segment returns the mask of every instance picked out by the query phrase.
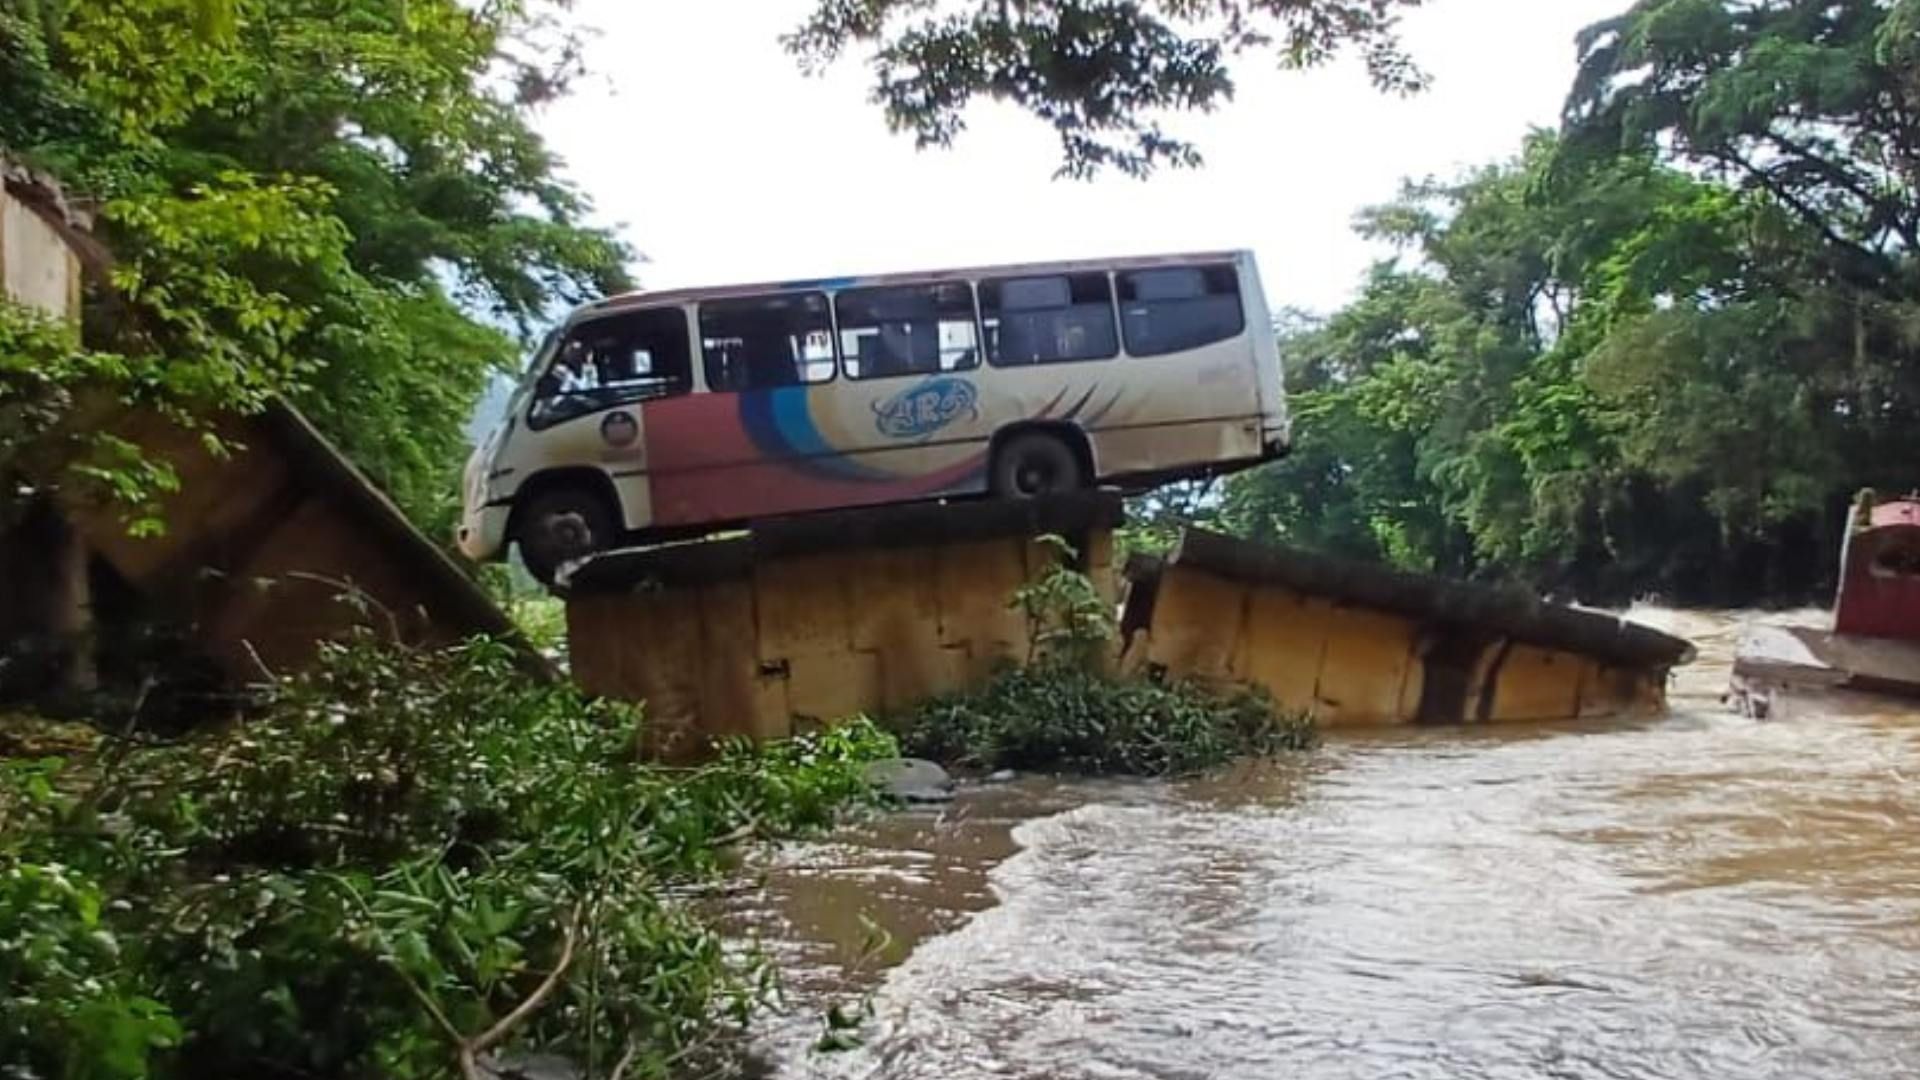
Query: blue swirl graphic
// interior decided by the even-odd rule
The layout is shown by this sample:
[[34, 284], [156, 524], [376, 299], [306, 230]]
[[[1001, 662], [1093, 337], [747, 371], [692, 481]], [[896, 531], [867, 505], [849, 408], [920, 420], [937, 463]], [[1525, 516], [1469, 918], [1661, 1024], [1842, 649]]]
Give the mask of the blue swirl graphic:
[[915, 440], [925, 439], [963, 417], [972, 420], [978, 417], [978, 393], [971, 381], [951, 376], [935, 376], [872, 405], [876, 415], [876, 429], [889, 438]]

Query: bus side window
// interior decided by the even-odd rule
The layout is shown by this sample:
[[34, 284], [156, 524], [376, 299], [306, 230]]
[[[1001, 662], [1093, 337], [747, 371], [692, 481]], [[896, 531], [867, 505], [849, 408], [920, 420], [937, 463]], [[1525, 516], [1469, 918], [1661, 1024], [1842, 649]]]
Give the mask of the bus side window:
[[978, 338], [971, 287], [961, 281], [920, 285], [848, 289], [835, 297], [843, 359], [848, 377], [858, 379], [927, 374], [970, 369], [978, 364]]
[[561, 345], [550, 367], [537, 380], [528, 426], [537, 429], [616, 405], [633, 403], [685, 393], [691, 388], [691, 351], [684, 313], [680, 308], [662, 308], [603, 317], [575, 326]]
[[1118, 274], [1124, 335], [1128, 353], [1137, 356], [1154, 356], [1193, 349], [1237, 337], [1245, 327], [1245, 317], [1234, 267], [1226, 265], [1159, 268]]
[[703, 362], [709, 391], [728, 392], [825, 382], [834, 377], [834, 353], [827, 297], [822, 293], [791, 293], [702, 303], [700, 311]]
[[1111, 285], [1104, 272], [1040, 277], [990, 279], [980, 283], [980, 308], [987, 338], [989, 363], [998, 366], [1108, 359], [1118, 354], [1118, 336], [1114, 321]]

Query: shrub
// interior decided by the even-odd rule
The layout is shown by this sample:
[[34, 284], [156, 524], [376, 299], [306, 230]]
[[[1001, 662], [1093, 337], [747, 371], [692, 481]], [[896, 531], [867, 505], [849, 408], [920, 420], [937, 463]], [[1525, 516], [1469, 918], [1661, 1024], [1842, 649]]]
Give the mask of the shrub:
[[636, 770], [631, 749], [639, 714], [581, 698], [571, 687], [532, 681], [514, 666], [515, 654], [503, 645], [480, 639], [436, 651], [389, 648], [367, 639], [326, 647], [312, 671], [279, 684], [267, 708], [233, 733], [146, 756], [144, 770], [159, 781], [124, 800], [129, 812], [177, 837], [208, 863], [296, 868], [343, 865], [392, 858], [436, 844], [483, 848], [515, 831], [538, 831]]
[[1140, 678], [1117, 679], [1058, 665], [1016, 668], [1003, 672], [980, 691], [946, 697], [921, 706], [905, 718], [900, 729], [904, 752], [957, 765], [980, 769], [1061, 770], [1086, 773], [1161, 776], [1197, 773], [1245, 756], [1261, 756], [1313, 746], [1314, 728], [1304, 716], [1276, 711], [1266, 697], [1249, 691], [1223, 695], [1190, 683], [1167, 684]]
[[1092, 581], [1071, 566], [1074, 550], [1056, 537], [1047, 538], [1059, 557], [1048, 571], [1015, 592], [1010, 603], [1026, 616], [1032, 649], [1026, 665], [1005, 669], [981, 690], [950, 695], [925, 703], [895, 721], [905, 752], [955, 765], [981, 769], [1063, 770], [1088, 773], [1161, 776], [1201, 772], [1243, 756], [1262, 756], [1312, 745], [1316, 736], [1309, 717], [1277, 711], [1263, 693], [1239, 690], [1223, 693], [1193, 683], [1107, 676], [1115, 633], [1114, 619]]
[[840, 808], [867, 795], [860, 767], [895, 750], [891, 739], [864, 721], [762, 750], [736, 745], [700, 769], [664, 770], [637, 761], [638, 710], [584, 700], [574, 688], [525, 679], [507, 648], [481, 640], [439, 650], [407, 650], [360, 639], [327, 648], [313, 672], [280, 685], [260, 716], [233, 732], [99, 766], [85, 779], [55, 763], [9, 768], [0, 804], [0, 1072], [81, 1077], [443, 1075], [474, 1071], [484, 1054], [537, 1046], [568, 1054], [592, 1075], [657, 1076], [729, 1021], [743, 1019], [769, 992], [769, 974], [755, 957], [737, 955], [671, 897], [677, 887], [713, 870], [726, 843], [828, 824]]
[[55, 859], [50, 833], [67, 804], [52, 787], [60, 769], [55, 761], [4, 763], [0, 771], [0, 1075], [118, 1078], [144, 1076], [149, 1055], [175, 1045], [182, 1031], [136, 966], [128, 963], [120, 938], [111, 926], [113, 902], [93, 874]]

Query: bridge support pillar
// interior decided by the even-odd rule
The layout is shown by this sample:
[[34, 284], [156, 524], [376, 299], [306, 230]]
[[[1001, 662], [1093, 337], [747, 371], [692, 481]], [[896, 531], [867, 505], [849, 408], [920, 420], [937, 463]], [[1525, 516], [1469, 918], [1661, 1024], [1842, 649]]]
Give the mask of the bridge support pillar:
[[647, 703], [650, 752], [666, 758], [696, 757], [716, 740], [739, 736], [762, 741], [855, 715], [882, 713], [983, 683], [1000, 664], [1024, 661], [1030, 646], [1025, 618], [1008, 603], [1016, 588], [1047, 570], [1056, 556], [1037, 536], [1058, 534], [1076, 549], [1079, 566], [1113, 597], [1112, 531], [1124, 518], [1118, 496], [1092, 493], [1048, 500], [895, 507], [806, 516], [756, 525], [745, 537], [609, 552], [571, 569], [562, 582], [573, 676], [589, 694]]

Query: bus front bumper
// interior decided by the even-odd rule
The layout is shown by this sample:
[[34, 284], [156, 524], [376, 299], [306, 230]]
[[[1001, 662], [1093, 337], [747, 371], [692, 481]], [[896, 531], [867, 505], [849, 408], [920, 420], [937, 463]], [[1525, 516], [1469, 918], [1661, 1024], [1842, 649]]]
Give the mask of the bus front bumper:
[[495, 561], [505, 556], [506, 536], [511, 506], [504, 504], [489, 504], [464, 513], [456, 532], [457, 546], [463, 555], [476, 562]]

